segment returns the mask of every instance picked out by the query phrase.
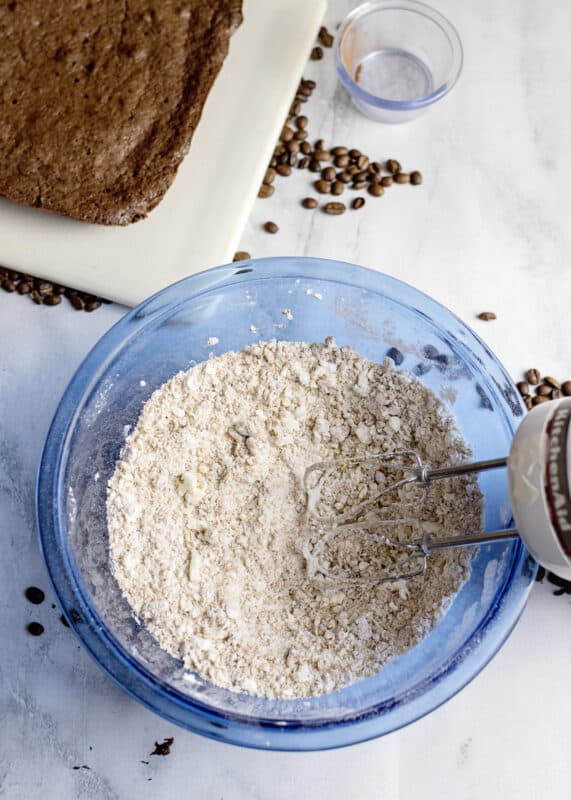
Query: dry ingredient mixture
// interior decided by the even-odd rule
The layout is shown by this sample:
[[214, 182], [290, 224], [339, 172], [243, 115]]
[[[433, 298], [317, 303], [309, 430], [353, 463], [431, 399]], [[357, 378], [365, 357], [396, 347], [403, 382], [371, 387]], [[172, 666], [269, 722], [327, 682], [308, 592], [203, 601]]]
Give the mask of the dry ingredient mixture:
[[[211, 359], [171, 379], [152, 395], [127, 443], [107, 490], [110, 551], [116, 577], [131, 607], [164, 649], [206, 678], [230, 689], [270, 697], [291, 698], [327, 693], [376, 672], [391, 659], [413, 646], [430, 631], [468, 575], [470, 554], [457, 549], [431, 557], [425, 578], [379, 585], [327, 580], [322, 571], [337, 572], [341, 562], [359, 575], [378, 568], [379, 546], [371, 548], [363, 537], [343, 537], [314, 563], [312, 549], [320, 536], [306, 533], [306, 497], [302, 479], [308, 465], [327, 458], [413, 448], [432, 466], [466, 458], [470, 454], [436, 396], [416, 380], [398, 372], [388, 359], [376, 365], [330, 339], [324, 345], [269, 341]], [[423, 507], [413, 511], [431, 534], [480, 529], [482, 498], [472, 477], [434, 484]], [[354, 471], [323, 493], [338, 514], [376, 491], [387, 475]]]

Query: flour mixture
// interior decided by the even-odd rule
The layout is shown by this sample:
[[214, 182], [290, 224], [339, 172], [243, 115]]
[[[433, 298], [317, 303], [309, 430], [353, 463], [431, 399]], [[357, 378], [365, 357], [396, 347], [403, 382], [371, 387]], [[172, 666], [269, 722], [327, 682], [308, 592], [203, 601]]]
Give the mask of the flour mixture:
[[[132, 609], [167, 652], [182, 660], [188, 669], [228, 689], [273, 698], [302, 697], [331, 692], [378, 671], [391, 659], [417, 644], [432, 628], [469, 574], [469, 554], [459, 549], [432, 555], [424, 578], [378, 585], [356, 585], [328, 580], [316, 570], [308, 570], [303, 477], [306, 467], [319, 460], [414, 448], [425, 462], [437, 466], [468, 458], [469, 451], [436, 396], [416, 380], [399, 373], [388, 360], [378, 365], [328, 339], [324, 345], [269, 341], [208, 360], [171, 379], [151, 396], [127, 442], [109, 486], [107, 507], [111, 557], [119, 584]], [[412, 511], [432, 536], [481, 528], [481, 496], [472, 477], [434, 483], [424, 505]], [[345, 496], [335, 498], [338, 508], [369, 489], [357, 473]], [[366, 552], [355, 553], [356, 566], [366, 569]]]

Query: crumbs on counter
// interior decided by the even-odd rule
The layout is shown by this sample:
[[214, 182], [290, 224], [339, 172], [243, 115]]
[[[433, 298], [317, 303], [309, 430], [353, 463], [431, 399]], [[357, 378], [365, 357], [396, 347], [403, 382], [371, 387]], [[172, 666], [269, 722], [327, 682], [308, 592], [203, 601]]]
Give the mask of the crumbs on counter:
[[155, 740], [155, 749], [149, 754], [152, 756], [156, 755], [159, 756], [166, 756], [170, 755], [172, 746], [174, 741], [174, 737], [167, 737], [161, 742]]

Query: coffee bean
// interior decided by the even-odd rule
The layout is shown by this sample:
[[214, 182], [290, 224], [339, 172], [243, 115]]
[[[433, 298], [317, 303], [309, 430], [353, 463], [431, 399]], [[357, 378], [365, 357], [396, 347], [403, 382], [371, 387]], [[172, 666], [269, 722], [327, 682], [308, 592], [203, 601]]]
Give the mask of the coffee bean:
[[394, 175], [398, 174], [401, 170], [401, 165], [397, 160], [393, 159], [389, 159], [386, 164], [387, 171]]
[[302, 130], [307, 128], [308, 124], [308, 117], [303, 115], [301, 116], [297, 116], [295, 122], [298, 129]]
[[334, 156], [340, 156], [347, 155], [348, 153], [348, 148], [347, 148], [343, 146], [337, 146], [333, 148], [332, 147], [331, 151]]
[[272, 234], [276, 234], [278, 232], [279, 228], [277, 224], [275, 222], [271, 221], [267, 221], [263, 226], [265, 231]]
[[366, 180], [367, 182], [370, 178], [370, 176], [367, 170], [360, 170], [360, 171], [354, 174], [353, 179], [356, 181], [361, 181]]
[[561, 399], [563, 396], [562, 390], [558, 388], [554, 388], [552, 391], [551, 398], [555, 400], [556, 399]]
[[337, 173], [337, 180], [341, 181], [343, 183], [350, 183], [352, 179], [352, 176], [346, 171], [342, 171]]
[[323, 179], [315, 181], [314, 185], [317, 191], [322, 194], [326, 194], [331, 192], [331, 184], [327, 181]]
[[302, 84], [307, 87], [310, 91], [313, 91], [316, 87], [316, 83], [314, 80], [310, 79], [302, 79]]
[[299, 115], [301, 110], [301, 103], [298, 102], [300, 101], [295, 101], [292, 105], [290, 111], [291, 115], [295, 117]]
[[299, 160], [297, 164], [298, 169], [303, 169], [307, 168], [310, 162], [310, 159], [306, 156], [305, 156]]
[[352, 202], [352, 208], [357, 210], [361, 208], [365, 205], [365, 198], [361, 197], [356, 197]]
[[258, 192], [258, 197], [263, 199], [268, 198], [273, 195], [275, 189], [273, 185], [262, 184]]
[[394, 177], [394, 181], [398, 184], [403, 184], [401, 185], [408, 184], [410, 181], [410, 175], [407, 173], [398, 172]]
[[324, 139], [320, 138], [320, 139], [316, 140], [314, 148], [316, 150], [327, 150], [326, 144]]
[[518, 385], [517, 386], [518, 390], [522, 397], [524, 397], [529, 394], [529, 385], [527, 381], [521, 381], [516, 384]]
[[536, 369], [532, 368], [527, 371], [526, 376], [527, 380], [531, 385], [535, 385], [539, 384], [540, 380], [540, 372]]
[[99, 308], [101, 305], [101, 301], [98, 299], [94, 299], [85, 303], [84, 310], [87, 312], [92, 312]]
[[571, 381], [567, 381], [563, 382], [561, 386], [561, 390], [564, 396], [571, 396]]
[[485, 311], [483, 312], [482, 312], [477, 315], [478, 319], [485, 321], [492, 321], [496, 319], [497, 318], [495, 312]]
[[292, 139], [294, 135], [294, 130], [286, 125], [282, 130], [280, 136], [281, 141], [286, 143]]
[[309, 166], [309, 170], [313, 172], [320, 172], [321, 170], [321, 165], [319, 161], [314, 158], [313, 157], [310, 161]]
[[335, 166], [339, 168], [343, 168], [349, 165], [350, 161], [348, 154], [344, 154], [335, 156], [334, 161]]
[[318, 35], [318, 39], [323, 46], [328, 48], [332, 47], [333, 43], [334, 43], [334, 39], [333, 35], [329, 32], [325, 26], [321, 26]]
[[331, 182], [336, 179], [336, 169], [332, 166], [328, 166], [321, 171], [321, 175], [324, 180]]
[[278, 158], [286, 152], [286, 148], [284, 144], [279, 144], [274, 150], [274, 155], [277, 159]]
[[308, 136], [308, 134], [306, 130], [296, 130], [294, 134], [294, 140], [297, 141], [301, 142], [306, 140]]
[[48, 306], [55, 306], [61, 304], [61, 296], [56, 294], [49, 294], [44, 297], [44, 304]]
[[30, 296], [34, 303], [38, 304], [42, 304], [43, 302], [43, 296], [35, 289], [33, 289], [30, 294]]
[[358, 159], [361, 155], [361, 151], [355, 148], [353, 148], [349, 150], [349, 156], [354, 160]]
[[410, 173], [410, 183], [414, 185], [418, 185], [422, 184], [423, 179], [422, 174], [418, 171], [414, 171]]
[[357, 159], [356, 163], [360, 170], [365, 170], [369, 165], [369, 160], [367, 156], [366, 155], [362, 155], [357, 158]]
[[426, 345], [423, 349], [423, 353], [424, 357], [430, 360], [435, 360], [440, 356], [439, 352], [435, 346], [431, 345]]
[[315, 61], [320, 60], [323, 58], [323, 51], [321, 47], [319, 46], [315, 46], [312, 50], [310, 55], [310, 59]]
[[8, 269], [0, 266], [0, 279], [2, 279], [6, 277], [8, 277]]
[[65, 290], [65, 287], [58, 285], [54, 285], [53, 289], [53, 293], [59, 295], [63, 295]]
[[40, 589], [33, 586], [29, 586], [25, 591], [25, 596], [27, 600], [33, 604], [38, 605], [44, 601], [45, 597], [45, 593]]
[[307, 197], [303, 199], [302, 204], [304, 208], [309, 209], [313, 209], [317, 207], [318, 203], [318, 202], [315, 198], [309, 197]]
[[31, 285], [29, 282], [25, 281], [20, 281], [17, 287], [17, 292], [22, 295], [27, 294], [31, 291]]
[[385, 188], [390, 187], [393, 183], [393, 178], [390, 176], [385, 176], [381, 178], [381, 185]]
[[276, 170], [272, 168], [268, 168], [264, 176], [263, 183], [267, 185], [273, 184], [276, 176]]
[[524, 399], [524, 405], [525, 403], [527, 409], [530, 410], [533, 406], [533, 401], [531, 396], [530, 395], [526, 395]]
[[532, 400], [532, 406], [536, 406], [544, 402], [546, 402], [550, 399], [548, 397], [540, 395], [536, 395]]
[[31, 635], [36, 636], [40, 636], [44, 631], [44, 626], [37, 622], [32, 622], [27, 625], [27, 630]]
[[292, 170], [290, 165], [288, 164], [282, 163], [277, 166], [276, 170], [279, 175], [286, 177], [291, 175]]
[[9, 279], [13, 281], [17, 281], [20, 277], [20, 273], [19, 272], [14, 270], [10, 270], [8, 274]]
[[319, 161], [331, 161], [331, 155], [329, 151], [322, 149], [316, 148], [314, 152], [314, 158]]
[[233, 261], [233, 262], [237, 262], [249, 260], [251, 259], [251, 255], [249, 252], [245, 251], [238, 251], [234, 254]]
[[557, 389], [561, 388], [561, 384], [558, 380], [551, 376], [544, 376], [543, 379], [544, 382], [552, 387]]
[[367, 187], [367, 181], [365, 180], [354, 180], [351, 186], [351, 188], [355, 190], [359, 190], [363, 189]]
[[554, 388], [546, 384], [542, 384], [537, 386], [535, 391], [537, 395], [545, 397], [550, 397]]
[[0, 284], [3, 290], [9, 293], [13, 292], [16, 290], [16, 286], [14, 282], [9, 278], [4, 278]]
[[384, 190], [383, 186], [379, 183], [371, 183], [367, 189], [368, 193], [375, 197], [379, 197], [384, 194]]
[[297, 152], [290, 152], [286, 163], [291, 167], [295, 166], [297, 162]]
[[340, 195], [344, 192], [345, 188], [345, 184], [343, 182], [339, 181], [334, 181], [331, 186], [331, 193], [336, 196]]
[[340, 202], [327, 202], [323, 208], [325, 213], [331, 215], [339, 215], [345, 213], [346, 207], [344, 203]]
[[298, 88], [297, 93], [300, 97], [307, 99], [311, 96], [313, 89], [306, 83], [302, 82]]
[[359, 172], [359, 168], [354, 164], [350, 164], [347, 168], [346, 171], [352, 176]]
[[304, 155], [308, 155], [312, 152], [312, 148], [310, 143], [307, 141], [302, 141], [300, 145], [300, 149], [301, 151]]
[[83, 310], [85, 304], [83, 300], [80, 296], [76, 295], [69, 296], [69, 300], [73, 308], [77, 310]]
[[372, 173], [379, 174], [382, 172], [382, 166], [380, 162], [374, 161], [369, 165], [369, 169]]
[[386, 354], [388, 358], [392, 359], [396, 366], [398, 366], [402, 364], [404, 360], [404, 355], [400, 350], [395, 347], [390, 347]]

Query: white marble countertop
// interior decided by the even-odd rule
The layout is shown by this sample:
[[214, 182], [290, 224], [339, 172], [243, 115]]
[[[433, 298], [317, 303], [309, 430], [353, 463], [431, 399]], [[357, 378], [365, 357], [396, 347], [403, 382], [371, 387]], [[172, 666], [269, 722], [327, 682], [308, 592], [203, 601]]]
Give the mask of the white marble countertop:
[[[248, 751], [212, 742], [173, 727], [139, 706], [105, 677], [59, 621], [37, 545], [33, 506], [35, 473], [50, 418], [69, 378], [93, 343], [125, 310], [113, 305], [81, 316], [68, 307], [38, 308], [26, 299], [0, 293], [0, 522], [3, 544], [0, 560], [0, 625], [3, 633], [0, 660], [0, 796], [11, 800], [89, 798], [191, 798], [195, 800], [289, 800], [293, 798], [369, 800], [571, 798], [571, 762], [568, 751], [571, 694], [568, 677], [571, 650], [569, 597], [552, 597], [552, 587], [537, 584], [519, 625], [496, 658], [465, 690], [434, 713], [396, 734], [342, 751], [299, 755]], [[465, 45], [465, 69], [457, 89], [434, 109], [406, 127], [382, 127], [356, 114], [335, 79], [331, 53], [306, 70], [319, 84], [308, 106], [311, 135], [356, 146], [377, 158], [396, 157], [407, 167], [421, 169], [426, 180], [421, 188], [395, 187], [381, 200], [370, 199], [365, 209], [335, 219], [300, 208], [310, 175], [301, 172], [282, 182], [272, 199], [256, 202], [241, 245], [255, 256], [299, 254], [339, 258], [378, 268], [417, 285], [456, 311], [484, 337], [516, 378], [529, 365], [561, 377], [571, 377], [571, 358], [567, 333], [571, 283], [567, 260], [571, 238], [568, 152], [571, 139], [571, 114], [567, 100], [571, 58], [566, 35], [571, 28], [571, 6], [559, 0], [547, 10], [532, 0], [470, 3], [438, 0], [438, 6], [458, 26]], [[43, 586], [49, 596], [41, 606], [31, 606], [22, 596], [27, 585]], [[171, 756], [147, 758], [155, 740], [175, 736]], [[352, 5], [348, 0], [331, 0], [327, 22], [333, 27]], [[39, 639], [25, 633], [29, 621], [38, 619], [47, 629]], [[281, 226], [275, 237], [262, 232], [260, 225], [270, 218]], [[478, 322], [476, 313], [492, 309], [499, 317], [494, 323]], [[71, 769], [87, 763], [92, 769]]]

